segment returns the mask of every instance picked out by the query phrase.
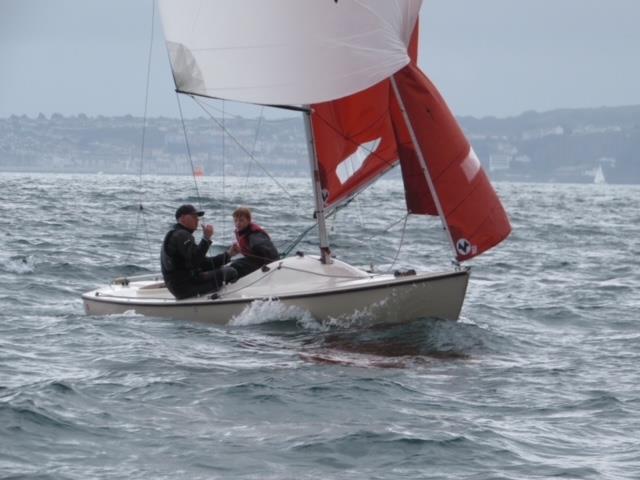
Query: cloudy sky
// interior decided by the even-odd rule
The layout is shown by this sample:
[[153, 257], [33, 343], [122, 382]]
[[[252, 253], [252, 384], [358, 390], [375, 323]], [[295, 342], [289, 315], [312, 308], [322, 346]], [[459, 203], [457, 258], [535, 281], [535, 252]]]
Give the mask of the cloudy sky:
[[[456, 115], [491, 116], [503, 117], [520, 114], [525, 111], [640, 104], [640, 0], [425, 0], [422, 8], [421, 67], [439, 87]], [[15, 114], [36, 115], [40, 113], [104, 115], [143, 114], [151, 22], [152, 0], [0, 0], [0, 118]], [[166, 53], [156, 15], [151, 74], [149, 115], [177, 116], [177, 107]]]

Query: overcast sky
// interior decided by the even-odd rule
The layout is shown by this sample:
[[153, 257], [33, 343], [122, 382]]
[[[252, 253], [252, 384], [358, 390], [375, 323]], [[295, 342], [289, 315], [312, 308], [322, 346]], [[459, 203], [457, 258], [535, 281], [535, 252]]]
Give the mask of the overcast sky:
[[[425, 0], [422, 8], [420, 65], [441, 91], [456, 115], [505, 117], [532, 110], [628, 105], [640, 105], [640, 0]], [[66, 115], [143, 115], [150, 32], [152, 0], [0, 0], [0, 118], [15, 114], [36, 115], [41, 112], [48, 116], [56, 112]], [[156, 27], [152, 61], [149, 115], [178, 116], [171, 74], [156, 13]]]

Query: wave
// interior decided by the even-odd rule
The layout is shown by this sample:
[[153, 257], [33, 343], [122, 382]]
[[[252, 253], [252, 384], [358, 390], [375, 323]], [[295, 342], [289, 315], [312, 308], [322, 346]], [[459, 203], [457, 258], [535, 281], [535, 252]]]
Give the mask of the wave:
[[8, 273], [21, 274], [26, 274], [35, 272], [37, 263], [33, 254], [28, 256], [17, 256], [6, 258], [0, 258], [0, 269]]
[[434, 319], [418, 319], [412, 322], [398, 325], [390, 324], [375, 325], [365, 328], [330, 329], [314, 335], [303, 348], [300, 355], [303, 360], [319, 363], [382, 368], [404, 368], [432, 363], [437, 360], [464, 360], [493, 351], [504, 349], [504, 341], [495, 338], [492, 333], [475, 325], [471, 324]]
[[239, 315], [235, 316], [230, 320], [229, 325], [234, 326], [243, 326], [256, 325], [274, 322], [285, 322], [293, 320], [300, 325], [306, 328], [315, 328], [318, 324], [314, 317], [307, 311], [301, 308], [284, 304], [277, 300], [270, 299], [261, 301], [255, 301], [249, 304]]

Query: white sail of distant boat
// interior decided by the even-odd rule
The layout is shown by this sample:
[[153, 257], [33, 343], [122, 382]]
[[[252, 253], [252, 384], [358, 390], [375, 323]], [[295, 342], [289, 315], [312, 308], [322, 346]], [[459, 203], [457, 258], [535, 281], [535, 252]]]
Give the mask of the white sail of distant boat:
[[209, 296], [175, 300], [158, 277], [124, 278], [82, 296], [88, 314], [108, 314], [133, 310], [137, 313], [225, 324], [255, 301], [274, 297], [287, 306], [305, 309], [320, 321], [364, 314], [373, 322], [406, 322], [422, 316], [458, 319], [470, 277], [468, 267], [457, 266], [435, 273], [405, 272], [401, 274], [378, 274], [359, 269], [335, 258], [325, 221], [326, 216], [343, 205], [389, 170], [400, 165], [404, 187], [407, 214], [440, 216], [445, 241], [450, 245], [455, 262], [464, 262], [490, 249], [507, 237], [511, 229], [507, 216], [477, 157], [439, 92], [417, 65], [418, 21], [422, 0], [312, 0], [227, 1], [159, 0], [164, 32], [177, 91], [183, 94], [299, 109], [306, 127], [314, 212], [319, 234], [319, 255], [299, 254], [276, 261]]
[[593, 183], [596, 184], [606, 184], [606, 180], [602, 166], [603, 165], [599, 165], [597, 169], [595, 170]]

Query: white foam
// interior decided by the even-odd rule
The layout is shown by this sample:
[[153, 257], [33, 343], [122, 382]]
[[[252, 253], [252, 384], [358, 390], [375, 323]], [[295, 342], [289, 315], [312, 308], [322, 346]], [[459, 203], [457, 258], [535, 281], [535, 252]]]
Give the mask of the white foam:
[[13, 258], [3, 259], [2, 262], [4, 264], [4, 268], [7, 272], [12, 273], [22, 274], [27, 273], [31, 273], [35, 271], [35, 261], [33, 256], [26, 256], [28, 257]]
[[381, 321], [393, 323], [391, 322], [395, 321], [387, 316], [381, 316], [379, 310], [383, 309], [389, 300], [387, 297], [368, 306], [361, 310], [356, 310], [347, 315], [343, 315], [339, 317], [331, 317], [323, 322], [323, 326], [326, 328], [341, 328], [341, 329], [357, 327], [370, 326]]
[[104, 315], [107, 317], [143, 317], [145, 316], [141, 314], [132, 309], [133, 310], [127, 310], [121, 313], [111, 314]]
[[318, 323], [309, 312], [302, 308], [294, 306], [286, 305], [279, 301], [272, 299], [262, 300], [251, 302], [239, 315], [235, 316], [230, 320], [229, 325], [238, 326], [256, 325], [270, 322], [295, 320], [301, 325], [306, 328], [317, 328]]

